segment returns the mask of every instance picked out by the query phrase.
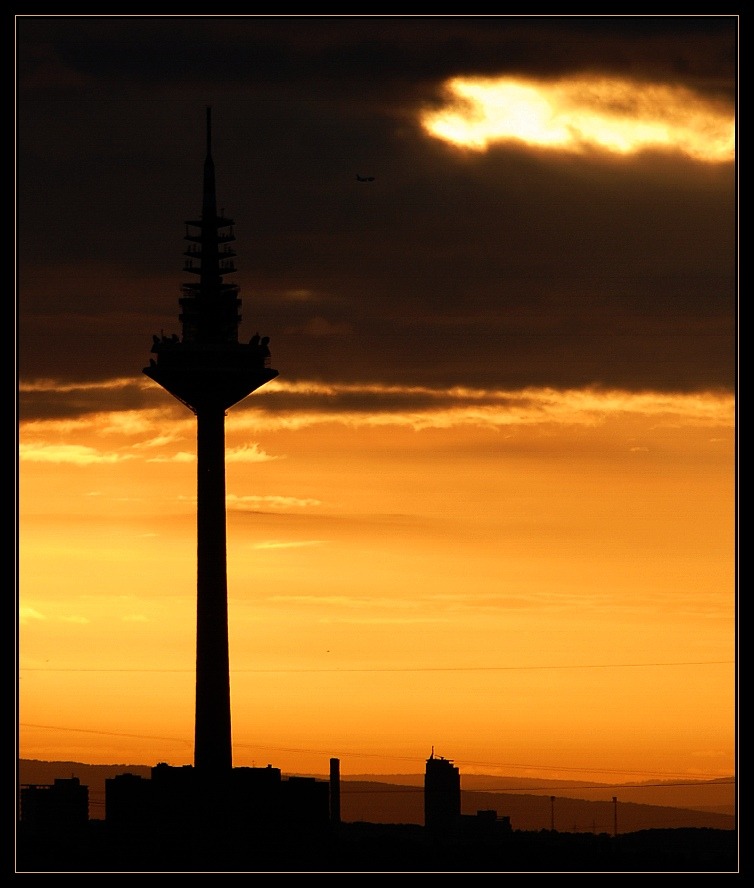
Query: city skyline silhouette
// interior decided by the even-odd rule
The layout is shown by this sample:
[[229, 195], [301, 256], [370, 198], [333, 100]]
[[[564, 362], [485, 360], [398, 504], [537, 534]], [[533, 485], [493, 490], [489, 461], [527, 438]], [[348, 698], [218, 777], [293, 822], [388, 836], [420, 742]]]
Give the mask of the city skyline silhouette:
[[[331, 758], [329, 780], [293, 776], [285, 778], [273, 767], [233, 769], [233, 781], [218, 779], [224, 790], [209, 800], [194, 766], [175, 768], [162, 764], [143, 773], [89, 766], [82, 778], [73, 775], [40, 782], [42, 763], [22, 762], [22, 774], [38, 778], [21, 786], [17, 860], [21, 871], [210, 871], [231, 872], [280, 871], [591, 871], [733, 871], [738, 854], [734, 816], [632, 803], [613, 795], [609, 801], [580, 803], [563, 783], [564, 796], [498, 793], [461, 790], [459, 768], [431, 750], [422, 784], [406, 785], [351, 779], [341, 783], [339, 761]], [[98, 771], [104, 793], [104, 819], [87, 819], [92, 802], [90, 785]], [[509, 813], [501, 816], [490, 804], [502, 805]]]

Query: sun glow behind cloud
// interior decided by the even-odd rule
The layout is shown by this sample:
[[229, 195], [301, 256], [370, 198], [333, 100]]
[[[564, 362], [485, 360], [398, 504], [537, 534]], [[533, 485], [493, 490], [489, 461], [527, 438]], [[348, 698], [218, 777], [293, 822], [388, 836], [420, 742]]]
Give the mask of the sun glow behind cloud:
[[421, 122], [428, 133], [462, 148], [484, 151], [496, 143], [512, 141], [532, 147], [573, 152], [598, 149], [623, 156], [647, 150], [675, 151], [706, 163], [726, 163], [734, 160], [735, 124], [733, 111], [724, 103], [675, 85], [641, 82], [615, 78], [585, 76], [561, 81], [540, 81], [506, 77], [494, 78], [454, 78], [446, 84], [448, 98], [445, 108], [424, 111]]

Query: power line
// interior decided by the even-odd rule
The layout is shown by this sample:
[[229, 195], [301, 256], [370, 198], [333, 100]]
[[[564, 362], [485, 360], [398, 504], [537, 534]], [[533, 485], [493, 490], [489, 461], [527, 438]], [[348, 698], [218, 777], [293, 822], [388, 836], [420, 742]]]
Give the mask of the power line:
[[[661, 772], [645, 770], [631, 770], [604, 768], [583, 768], [542, 764], [537, 765], [505, 762], [490, 762], [460, 759], [454, 757], [453, 761], [459, 765], [470, 765], [494, 768], [511, 768], [529, 770], [569, 772], [576, 773], [607, 773], [617, 775], [643, 775], [650, 774], [659, 779], [665, 776], [677, 777], [677, 772]], [[179, 743], [191, 747], [192, 740], [179, 738], [96, 730], [29, 723], [19, 723], [18, 727], [74, 733], [81, 733]], [[239, 742], [234, 742], [234, 748], [316, 755], [331, 757], [333, 752], [326, 752], [320, 749], [299, 747], [271, 746]], [[391, 761], [403, 761], [422, 765], [425, 759], [414, 756], [393, 755], [382, 753], [373, 753], [341, 751], [338, 757], [379, 759]], [[720, 778], [716, 775], [699, 775], [698, 781], [719, 780], [721, 785], [728, 777]], [[602, 788], [611, 784], [599, 784], [592, 788]], [[379, 773], [367, 776], [380, 777]], [[697, 783], [697, 778], [691, 784]]]
[[126, 737], [145, 740], [156, 740], [191, 745], [193, 741], [175, 737], [168, 737], [117, 732], [79, 728], [75, 728], [27, 723], [19, 723], [18, 728], [29, 728], [80, 733], [94, 734], [103, 736]]
[[[347, 668], [251, 669], [232, 669], [230, 674], [308, 674], [331, 673], [396, 673], [481, 672], [543, 670], [593, 669], [697, 666], [718, 665], [734, 665], [736, 660], [716, 660], [712, 661], [693, 661], [595, 664], [567, 664], [545, 665], [419, 667], [374, 668], [370, 667]], [[185, 674], [195, 672], [193, 668], [158, 669], [136, 668], [107, 668], [47, 667], [19, 667], [19, 672], [94, 673]]]

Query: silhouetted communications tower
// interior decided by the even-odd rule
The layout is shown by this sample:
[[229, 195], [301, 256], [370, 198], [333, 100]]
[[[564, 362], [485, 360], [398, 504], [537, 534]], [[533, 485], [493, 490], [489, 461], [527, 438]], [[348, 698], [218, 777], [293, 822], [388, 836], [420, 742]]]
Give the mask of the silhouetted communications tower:
[[211, 109], [207, 108], [202, 212], [200, 220], [186, 221], [187, 258], [183, 269], [197, 279], [181, 285], [180, 316], [182, 336], [153, 336], [151, 365], [142, 371], [190, 409], [197, 416], [197, 568], [196, 689], [194, 764], [197, 774], [211, 778], [228, 776], [232, 768], [232, 754], [227, 601], [225, 472], [225, 411], [279, 374], [269, 366], [268, 338], [255, 335], [249, 343], [238, 342], [241, 302], [238, 284], [224, 282], [224, 276], [235, 272], [233, 220], [217, 213], [214, 164], [211, 152]]

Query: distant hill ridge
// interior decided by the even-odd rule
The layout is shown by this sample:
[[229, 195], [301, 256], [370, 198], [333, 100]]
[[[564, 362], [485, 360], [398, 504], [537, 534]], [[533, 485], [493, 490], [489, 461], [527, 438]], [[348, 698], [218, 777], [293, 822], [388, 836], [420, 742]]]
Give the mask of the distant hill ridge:
[[[735, 815], [735, 780], [733, 776], [708, 780], [660, 780], [607, 784], [595, 781], [561, 780], [490, 775], [461, 774], [462, 791], [492, 792], [496, 793], [523, 792], [540, 795], [577, 798], [589, 801], [611, 801], [613, 796], [617, 796], [620, 801]], [[413, 786], [423, 786], [424, 776], [404, 774], [380, 775], [359, 774], [341, 778], [353, 781], [378, 781]]]
[[[496, 810], [499, 816], [509, 816], [513, 830], [549, 830], [554, 820], [555, 829], [564, 832], [613, 832], [617, 815], [619, 833], [646, 829], [691, 828], [735, 829], [733, 779], [682, 783], [624, 784], [615, 785], [479, 775], [461, 775], [462, 813], [473, 814], [481, 810]], [[423, 774], [371, 775], [346, 776], [341, 773], [341, 817], [346, 822], [355, 822], [423, 824]], [[52, 784], [56, 778], [76, 777], [89, 788], [90, 819], [105, 819], [105, 779], [126, 773], [151, 777], [151, 766], [128, 764], [102, 765], [20, 759], [18, 771], [19, 784]], [[326, 779], [328, 775], [306, 775]]]

